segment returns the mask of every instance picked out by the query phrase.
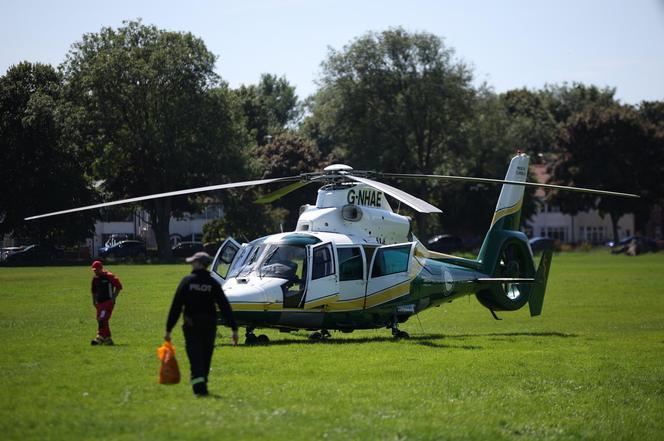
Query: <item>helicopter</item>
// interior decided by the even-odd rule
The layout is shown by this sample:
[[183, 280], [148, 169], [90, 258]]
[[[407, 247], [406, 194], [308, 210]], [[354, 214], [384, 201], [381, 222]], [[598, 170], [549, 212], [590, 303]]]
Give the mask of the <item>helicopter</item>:
[[[243, 244], [229, 237], [221, 244], [212, 262], [211, 274], [221, 284], [234, 312], [236, 322], [246, 329], [245, 344], [269, 343], [266, 334], [256, 335], [255, 329], [276, 328], [283, 332], [307, 330], [313, 340], [324, 340], [331, 337], [330, 331], [352, 332], [356, 330], [387, 328], [397, 340], [410, 336], [398, 326], [422, 311], [472, 294], [498, 320], [496, 312], [517, 310], [528, 304], [531, 317], [541, 315], [552, 256], [552, 251], [544, 251], [537, 266], [527, 237], [519, 228], [525, 187], [541, 187], [612, 196], [639, 197], [632, 194], [532, 182], [527, 182], [529, 158], [525, 153], [518, 152], [511, 160], [504, 179], [441, 175], [402, 174], [355, 170], [348, 165], [336, 164], [325, 167], [322, 171], [295, 176], [222, 184], [150, 195], [59, 211], [30, 217], [26, 220], [158, 198], [216, 190], [286, 182], [291, 183], [258, 199], [258, 203], [270, 203], [309, 184], [320, 184], [315, 205], [303, 205], [294, 231], [268, 235]], [[472, 259], [430, 251], [413, 234], [409, 217], [393, 211], [387, 196], [422, 213], [442, 213], [440, 209], [423, 200], [375, 179], [438, 179], [454, 181], [503, 184], [489, 228], [476, 258]]]

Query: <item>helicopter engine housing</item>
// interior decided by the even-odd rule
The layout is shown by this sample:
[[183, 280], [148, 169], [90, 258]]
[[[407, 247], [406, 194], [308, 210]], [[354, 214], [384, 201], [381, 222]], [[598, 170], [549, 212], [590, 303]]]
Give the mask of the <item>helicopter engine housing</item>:
[[339, 233], [359, 237], [364, 243], [389, 244], [403, 243], [411, 239], [410, 218], [393, 212], [384, 194], [380, 191], [364, 185], [354, 185], [331, 185], [323, 187], [319, 190], [316, 205], [304, 205], [297, 223], [296, 231], [313, 231]]

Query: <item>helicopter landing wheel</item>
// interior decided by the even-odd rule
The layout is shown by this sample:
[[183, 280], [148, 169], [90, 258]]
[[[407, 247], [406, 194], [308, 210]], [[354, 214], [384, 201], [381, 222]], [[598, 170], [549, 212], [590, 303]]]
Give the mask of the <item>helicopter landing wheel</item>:
[[393, 332], [393, 337], [396, 339], [406, 339], [410, 338], [410, 336], [406, 331], [396, 330], [396, 332]]
[[323, 330], [314, 332], [310, 334], [309, 339], [315, 341], [324, 341], [330, 338], [332, 336], [331, 335], [328, 330], [324, 329]]
[[398, 329], [397, 322], [395, 321], [392, 325], [391, 329], [392, 331], [392, 336], [396, 339], [407, 339], [411, 336], [406, 332]]
[[245, 338], [245, 345], [254, 345], [258, 343], [258, 338], [254, 333], [254, 328], [247, 327], [246, 329]]
[[266, 345], [269, 344], [270, 341], [268, 336], [264, 334], [262, 334], [256, 337], [256, 344]]

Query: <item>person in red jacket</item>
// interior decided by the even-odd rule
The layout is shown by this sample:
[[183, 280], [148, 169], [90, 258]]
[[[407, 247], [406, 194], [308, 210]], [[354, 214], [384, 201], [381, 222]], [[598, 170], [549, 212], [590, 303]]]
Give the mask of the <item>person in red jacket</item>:
[[98, 324], [98, 332], [96, 338], [91, 341], [91, 345], [113, 345], [109, 323], [116, 299], [123, 287], [119, 279], [110, 272], [104, 270], [102, 262], [97, 260], [92, 263], [92, 270], [94, 274], [92, 281], [91, 289], [93, 305], [96, 307], [96, 316]]

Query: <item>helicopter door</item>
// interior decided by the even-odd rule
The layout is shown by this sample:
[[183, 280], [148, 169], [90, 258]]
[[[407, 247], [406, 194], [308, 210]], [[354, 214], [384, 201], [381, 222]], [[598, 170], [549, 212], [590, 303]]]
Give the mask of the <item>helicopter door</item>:
[[239, 243], [232, 238], [227, 238], [222, 244], [215, 256], [212, 267], [212, 273], [225, 281], [231, 266], [241, 247]]
[[339, 298], [338, 264], [335, 251], [331, 242], [327, 242], [319, 244], [307, 246], [307, 278], [305, 295], [302, 304], [305, 309], [309, 309], [325, 305], [335, 301]]
[[414, 249], [414, 242], [384, 246], [376, 248], [369, 271], [369, 276], [367, 286], [367, 292], [365, 300], [365, 308], [369, 308], [389, 301], [408, 293], [411, 284], [405, 283], [410, 281], [409, 271]]

